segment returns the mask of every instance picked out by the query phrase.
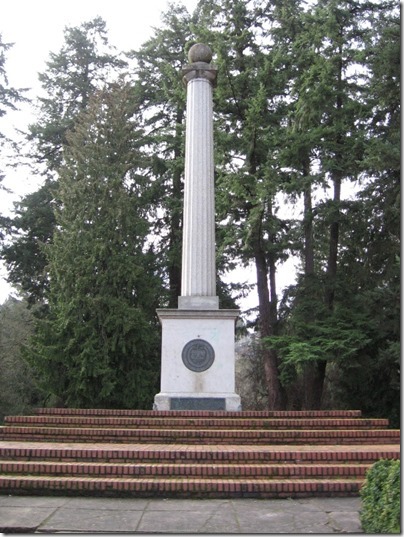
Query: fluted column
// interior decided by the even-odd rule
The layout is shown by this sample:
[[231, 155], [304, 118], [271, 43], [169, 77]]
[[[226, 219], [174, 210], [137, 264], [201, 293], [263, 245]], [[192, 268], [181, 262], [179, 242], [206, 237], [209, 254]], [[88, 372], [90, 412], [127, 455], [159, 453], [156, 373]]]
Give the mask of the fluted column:
[[178, 302], [179, 309], [218, 309], [218, 298], [216, 294], [215, 229], [214, 176], [213, 141], [213, 115], [212, 92], [216, 79], [216, 69], [210, 65], [212, 54], [210, 48], [202, 44], [195, 44], [189, 51], [190, 64], [183, 69], [183, 80], [187, 87], [185, 168], [183, 225], [182, 282], [181, 295]]

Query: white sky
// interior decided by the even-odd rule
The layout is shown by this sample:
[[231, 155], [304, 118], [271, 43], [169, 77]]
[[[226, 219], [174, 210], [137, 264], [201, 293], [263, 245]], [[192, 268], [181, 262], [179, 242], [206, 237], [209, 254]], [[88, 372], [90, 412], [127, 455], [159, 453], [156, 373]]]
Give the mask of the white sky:
[[[46, 71], [46, 64], [50, 52], [58, 53], [64, 42], [63, 30], [67, 26], [77, 26], [100, 15], [106, 22], [109, 42], [120, 51], [126, 51], [140, 47], [153, 33], [153, 29], [161, 26], [161, 16], [168, 8], [168, 0], [70, 0], [66, 3], [53, 0], [10, 0], [2, 5], [0, 19], [0, 31], [3, 43], [14, 43], [13, 47], [6, 53], [6, 62], [5, 67], [10, 86], [16, 88], [31, 88], [27, 96], [33, 99], [39, 90], [38, 73]], [[18, 200], [24, 194], [35, 190], [37, 186], [33, 179], [29, 180], [28, 174], [8, 173], [3, 184], [13, 191], [9, 196], [0, 190], [0, 209], [3, 214], [11, 214], [13, 202]], [[12, 137], [12, 129], [16, 127], [23, 129], [35, 119], [25, 111], [17, 113], [9, 113], [0, 120], [0, 132], [6, 132]], [[0, 304], [4, 301], [13, 289], [5, 281], [5, 268], [0, 265]], [[251, 297], [243, 302], [242, 309], [252, 307], [257, 304], [256, 294], [252, 293]], [[177, 0], [192, 13], [198, 0]], [[254, 282], [254, 273], [250, 271], [240, 278], [248, 277]], [[293, 271], [286, 271], [290, 274], [284, 284], [292, 283]]]
[[[151, 36], [153, 28], [161, 26], [161, 14], [168, 9], [168, 0], [70, 0], [66, 2], [57, 2], [53, 0], [14, 0], [3, 4], [0, 19], [0, 32], [3, 36], [3, 41], [16, 43], [8, 55], [7, 70], [11, 84], [30, 87], [36, 82], [38, 72], [45, 71], [45, 64], [50, 52], [58, 52], [64, 42], [63, 31], [66, 26], [77, 26], [100, 15], [106, 22], [110, 43], [122, 51], [136, 48]], [[188, 11], [193, 12], [198, 0], [176, 0], [187, 7]]]

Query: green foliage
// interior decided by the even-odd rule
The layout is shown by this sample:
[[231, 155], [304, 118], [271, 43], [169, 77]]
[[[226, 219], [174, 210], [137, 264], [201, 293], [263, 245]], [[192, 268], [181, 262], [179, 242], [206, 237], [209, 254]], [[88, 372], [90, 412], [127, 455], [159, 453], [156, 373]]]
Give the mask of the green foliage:
[[400, 496], [400, 460], [380, 460], [372, 466], [366, 475], [366, 480], [361, 489], [360, 494], [362, 501], [362, 509], [360, 515], [361, 524], [365, 533], [401, 533], [401, 528], [400, 523], [401, 519]]
[[147, 182], [141, 173], [141, 157], [138, 147], [141, 136], [135, 127], [136, 103], [133, 92], [128, 85], [108, 87], [90, 99], [88, 110], [77, 119], [75, 130], [69, 133], [64, 158], [67, 164], [60, 170], [59, 193], [61, 205], [56, 214], [58, 227], [52, 243], [46, 248], [50, 273], [49, 316], [40, 322], [28, 358], [40, 373], [45, 387], [64, 404], [71, 406], [149, 408], [157, 388], [159, 365], [159, 333], [155, 310], [162, 292], [161, 285], [152, 250], [146, 243], [149, 230], [148, 213], [149, 193]]
[[40, 114], [37, 122], [31, 125], [29, 138], [33, 143], [35, 148], [31, 157], [41, 163], [45, 163], [48, 171], [54, 171], [62, 164], [63, 146], [67, 144], [66, 133], [74, 126], [74, 120], [80, 112], [86, 109], [91, 95], [105, 83], [117, 78], [125, 63], [114, 54], [108, 42], [106, 30], [106, 23], [99, 17], [84, 23], [77, 27], [66, 27], [64, 31], [64, 44], [59, 53], [51, 53], [46, 72], [38, 74], [45, 96], [39, 98], [39, 104]]
[[98, 17], [77, 27], [67, 27], [64, 32], [65, 43], [59, 53], [50, 53], [47, 70], [39, 75], [44, 96], [38, 99], [37, 105], [39, 111], [37, 123], [30, 124], [28, 138], [30, 150], [28, 157], [34, 173], [47, 176], [45, 182], [37, 191], [27, 195], [16, 204], [15, 217], [8, 222], [7, 241], [2, 252], [9, 274], [8, 281], [26, 293], [30, 304], [37, 304], [46, 301], [46, 295], [49, 290], [49, 275], [43, 247], [52, 241], [55, 226], [54, 209], [58, 202], [55, 172], [63, 160], [63, 145], [67, 143], [66, 133], [72, 128], [79, 113], [86, 108], [91, 94], [104, 83], [113, 72], [115, 78], [125, 64], [111, 52], [106, 35], [105, 22]]
[[28, 310], [25, 301], [19, 301], [10, 297], [4, 304], [0, 305], [0, 421], [7, 415], [29, 412], [41, 399], [41, 394], [33, 370], [23, 358], [22, 347], [27, 344], [29, 338], [33, 332], [34, 318], [32, 312]]
[[15, 216], [12, 220], [11, 229], [8, 238], [8, 244], [4, 245], [1, 254], [8, 270], [8, 282], [21, 289], [24, 293], [30, 305], [44, 303], [49, 287], [49, 280], [47, 268], [47, 262], [44, 248], [52, 240], [55, 224], [54, 208], [55, 198], [55, 187], [54, 183], [46, 181], [43, 186], [31, 194], [26, 195], [21, 201], [16, 204]]
[[[317, 361], [315, 369], [322, 374], [334, 407], [350, 405], [398, 419], [399, 396], [396, 388], [399, 368], [395, 352], [388, 357], [385, 350], [398, 341], [397, 323], [400, 315], [396, 305], [400, 291], [397, 285], [399, 211], [398, 207], [399, 189], [397, 152], [398, 146], [397, 115], [400, 77], [398, 68], [399, 48], [397, 11], [388, 3], [336, 2], [332, 0], [321, 0], [302, 12], [293, 9], [290, 14], [282, 1], [274, 11], [280, 23], [275, 32], [275, 65], [286, 73], [290, 85], [288, 121], [283, 132], [283, 146], [280, 150], [282, 188], [292, 201], [303, 196], [303, 217], [295, 228], [302, 257], [302, 273], [293, 292], [287, 289], [279, 311], [279, 339], [273, 338], [272, 343], [282, 358], [281, 377], [294, 398], [296, 383], [308, 394], [321, 388], [318, 375], [312, 376], [315, 384], [310, 384], [310, 370]], [[358, 193], [346, 183], [361, 176], [364, 181], [363, 193]], [[348, 202], [342, 198], [345, 183], [359, 202]], [[390, 58], [389, 68], [384, 70], [382, 66], [385, 56]], [[382, 377], [385, 389], [383, 395], [377, 380]], [[325, 186], [321, 192], [316, 185]], [[386, 94], [381, 96], [381, 86]]]
[[188, 43], [193, 40], [190, 16], [185, 8], [177, 5], [171, 5], [162, 18], [162, 27], [137, 51], [132, 51], [128, 56], [136, 61], [133, 72], [134, 88], [141, 112], [139, 116], [143, 129], [143, 142], [150, 156], [147, 164], [154, 205], [152, 219], [153, 227], [152, 232], [155, 237], [156, 253], [159, 256], [167, 289], [166, 298], [168, 307], [177, 308], [178, 297], [181, 293], [182, 215], [186, 92], [181, 82], [181, 69], [186, 61], [185, 49]]
[[293, 335], [273, 336], [264, 339], [265, 343], [269, 346], [277, 349], [281, 358], [281, 381], [286, 385], [299, 374], [301, 374], [305, 363], [312, 361], [324, 360], [329, 361], [348, 361], [372, 341], [357, 320], [353, 325], [354, 318], [346, 318], [339, 312], [321, 320], [317, 320], [313, 322], [306, 322], [294, 327]]
[[[8, 112], [17, 110], [18, 104], [27, 100], [23, 95], [24, 90], [14, 88], [9, 86], [6, 68], [6, 55], [14, 44], [10, 43], [6, 43], [3, 41], [2, 34], [0, 34], [0, 118], [4, 117]], [[0, 147], [8, 137], [4, 133], [0, 132]]]
[[[6, 67], [6, 55], [13, 44], [3, 42], [2, 34], [0, 32], [0, 119], [4, 118], [8, 112], [17, 110], [20, 103], [28, 101], [23, 94], [25, 89], [17, 89], [10, 86], [8, 81]], [[4, 132], [2, 126], [0, 129], [0, 143], [1, 159], [2, 163], [6, 161], [4, 155], [6, 148], [12, 148], [14, 144], [11, 139], [9, 133]], [[3, 240], [6, 233], [9, 229], [10, 225], [10, 219], [0, 214], [0, 240]], [[0, 192], [6, 190], [2, 182], [5, 177], [5, 169], [0, 169]]]

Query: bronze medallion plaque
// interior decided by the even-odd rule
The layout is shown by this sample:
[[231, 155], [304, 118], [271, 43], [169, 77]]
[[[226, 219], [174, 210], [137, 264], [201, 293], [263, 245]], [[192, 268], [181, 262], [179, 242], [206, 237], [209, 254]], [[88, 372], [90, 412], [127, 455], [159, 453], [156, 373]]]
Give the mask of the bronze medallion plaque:
[[182, 353], [182, 359], [185, 366], [192, 371], [197, 372], [202, 372], [210, 368], [214, 362], [215, 356], [214, 349], [207, 341], [200, 339], [195, 339], [188, 342], [184, 347]]

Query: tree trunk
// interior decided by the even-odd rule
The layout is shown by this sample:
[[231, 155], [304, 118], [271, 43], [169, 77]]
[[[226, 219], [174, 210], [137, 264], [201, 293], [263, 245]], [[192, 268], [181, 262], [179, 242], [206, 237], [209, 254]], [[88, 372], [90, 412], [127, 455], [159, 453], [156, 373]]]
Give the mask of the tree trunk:
[[[337, 149], [334, 157], [335, 168], [331, 175], [334, 189], [333, 196], [333, 213], [330, 226], [329, 251], [326, 274], [325, 303], [329, 311], [332, 312], [334, 308], [334, 303], [338, 261], [338, 254], [340, 223], [340, 214], [341, 188], [343, 176], [342, 171], [343, 155], [341, 149]], [[317, 397], [320, 406], [323, 391], [327, 365], [327, 361], [325, 360], [318, 364], [318, 371], [317, 388], [319, 391]], [[338, 113], [342, 113], [343, 103], [340, 91], [336, 100], [336, 106]], [[341, 59], [339, 63], [338, 80], [338, 87], [341, 88], [343, 68]], [[336, 138], [336, 144], [337, 148], [341, 148], [343, 146], [341, 133], [337, 133]], [[342, 58], [342, 49], [340, 48], [338, 57]]]
[[[304, 190], [304, 217], [303, 221], [304, 231], [304, 258], [305, 276], [306, 282], [314, 273], [314, 256], [313, 233], [313, 224], [312, 201], [312, 197], [311, 184], [308, 184]], [[304, 177], [308, 177], [309, 171], [308, 166], [304, 166]]]
[[327, 281], [325, 295], [325, 302], [329, 310], [332, 311], [334, 306], [335, 285], [336, 281], [338, 256], [339, 232], [339, 206], [341, 198], [341, 184], [342, 180], [337, 173], [333, 178], [334, 192], [333, 200], [334, 208], [333, 221], [331, 222], [330, 231], [329, 252], [327, 266]]
[[[343, 154], [340, 148], [343, 146], [342, 134], [337, 131], [335, 139], [336, 150], [333, 159], [334, 169], [331, 173], [331, 177], [333, 185], [333, 210], [330, 227], [329, 244], [329, 250], [327, 263], [325, 293], [324, 298], [327, 309], [332, 312], [334, 305], [335, 290], [338, 260], [338, 247], [339, 243], [341, 187], [343, 176], [342, 172]], [[311, 384], [311, 390], [307, 390], [307, 395], [306, 408], [315, 409], [321, 408], [322, 397], [327, 366], [327, 360], [322, 360], [316, 362], [307, 372], [308, 380]], [[343, 67], [341, 59], [342, 55], [342, 49], [340, 45], [339, 51], [338, 80], [337, 87], [339, 90], [342, 86], [342, 81]], [[337, 115], [342, 112], [343, 104], [341, 95], [343, 91], [338, 91], [336, 99], [336, 103]]]
[[[266, 255], [262, 245], [262, 220], [264, 212], [262, 209], [260, 216], [256, 220], [253, 232], [253, 249], [257, 275], [257, 288], [259, 304], [259, 327], [261, 339], [269, 336], [274, 335], [277, 318], [277, 302], [275, 280], [275, 261], [271, 258], [267, 265], [267, 260]], [[285, 408], [285, 393], [279, 379], [278, 358], [276, 351], [263, 345], [262, 349], [266, 382], [268, 393], [268, 408], [271, 410], [281, 410]], [[268, 286], [268, 265], [269, 265], [271, 288], [271, 297]]]

